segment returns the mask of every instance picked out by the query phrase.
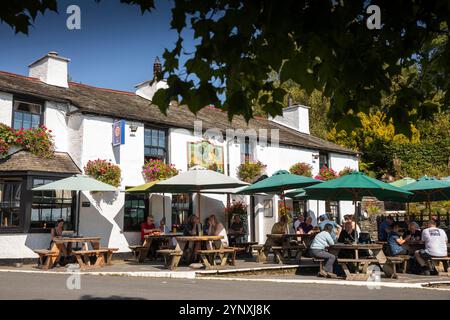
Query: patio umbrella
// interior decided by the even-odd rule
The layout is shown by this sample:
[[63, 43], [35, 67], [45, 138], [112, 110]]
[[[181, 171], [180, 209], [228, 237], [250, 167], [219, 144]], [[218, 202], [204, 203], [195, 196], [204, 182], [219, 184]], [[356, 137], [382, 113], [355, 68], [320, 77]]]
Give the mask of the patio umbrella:
[[80, 194], [81, 191], [111, 192], [117, 191], [117, 189], [111, 185], [101, 182], [93, 178], [86, 175], [76, 175], [71, 177], [60, 180], [44, 185], [31, 189], [34, 191], [43, 191], [66, 190], [77, 191], [77, 224], [76, 222], [77, 236], [79, 233], [79, 226], [80, 204], [81, 199]]
[[202, 190], [211, 189], [220, 189], [235, 188], [248, 185], [248, 183], [239, 180], [211, 170], [206, 169], [200, 166], [194, 166], [189, 170], [171, 178], [157, 183], [148, 189], [149, 192], [187, 193], [193, 192], [197, 193], [198, 213], [200, 219], [200, 194]]
[[[389, 184], [394, 186], [397, 187], [401, 188], [416, 181], [415, 179], [409, 177], [405, 177], [405, 178], [400, 179], [396, 181], [389, 183]], [[407, 202], [407, 214], [409, 214], [409, 202]]]
[[270, 177], [253, 184], [244, 189], [239, 192], [241, 194], [252, 194], [264, 192], [267, 193], [276, 193], [282, 195], [285, 207], [286, 207], [285, 192], [287, 190], [309, 186], [320, 183], [322, 182], [320, 180], [316, 180], [312, 178], [299, 175], [293, 174], [285, 170], [277, 171]]
[[430, 203], [436, 201], [443, 201], [450, 200], [450, 182], [445, 181], [441, 180], [431, 177], [424, 176], [413, 183], [404, 186], [402, 189], [409, 191], [413, 193], [408, 199], [407, 201], [412, 202], [426, 202], [429, 211], [429, 215], [431, 218], [431, 207]]
[[290, 198], [301, 199], [308, 199], [308, 195], [307, 195], [305, 190], [303, 188], [299, 188], [285, 193], [285, 196]]
[[394, 186], [397, 187], [401, 188], [416, 181], [415, 179], [407, 177], [406, 177], [399, 180], [389, 183], [389, 184]]
[[[353, 201], [356, 205], [356, 202], [361, 200], [365, 196], [375, 197], [380, 200], [391, 200], [406, 199], [412, 193], [370, 177], [361, 172], [353, 172], [336, 179], [327, 181], [320, 184], [307, 187], [305, 189], [308, 195], [317, 200], [334, 200]], [[355, 205], [355, 210], [356, 224], [358, 219], [357, 208]]]

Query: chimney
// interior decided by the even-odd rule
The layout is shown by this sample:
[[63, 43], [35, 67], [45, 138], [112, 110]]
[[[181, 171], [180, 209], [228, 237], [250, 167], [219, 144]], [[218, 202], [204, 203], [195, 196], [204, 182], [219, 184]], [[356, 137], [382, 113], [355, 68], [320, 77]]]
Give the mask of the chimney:
[[292, 98], [289, 96], [288, 101], [289, 106], [283, 109], [283, 116], [277, 116], [273, 118], [269, 118], [270, 120], [303, 133], [310, 134], [309, 119], [309, 107], [307, 106], [296, 104], [292, 105]]
[[157, 56], [154, 62], [153, 69], [153, 80], [157, 79], [158, 74], [161, 73], [162, 69], [162, 66], [158, 56]]
[[157, 79], [157, 75], [162, 71], [162, 64], [157, 56], [153, 65], [153, 79], [145, 81], [135, 86], [136, 89], [135, 94], [143, 98], [151, 101], [156, 91], [162, 88], [168, 88], [166, 80], [153, 81]]
[[70, 61], [69, 59], [59, 56], [57, 52], [51, 50], [48, 54], [29, 65], [29, 77], [32, 77], [40, 79], [43, 82], [48, 84], [66, 88], [68, 88], [68, 64]]

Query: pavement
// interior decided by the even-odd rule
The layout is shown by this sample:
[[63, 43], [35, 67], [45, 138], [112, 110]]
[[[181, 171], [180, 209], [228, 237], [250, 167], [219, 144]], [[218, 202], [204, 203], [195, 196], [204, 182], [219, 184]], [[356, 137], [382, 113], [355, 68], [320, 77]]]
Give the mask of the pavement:
[[418, 299], [435, 300], [450, 300], [450, 290], [443, 290], [416, 288], [391, 288], [387, 287], [371, 288], [362, 286], [340, 285], [332, 284], [284, 283], [257, 281], [244, 282], [233, 279], [209, 280], [201, 278], [197, 279], [174, 279], [106, 276], [82, 275], [79, 279], [79, 290], [73, 281], [69, 281], [70, 287], [67, 286], [69, 276], [65, 274], [52, 274], [5, 272], [0, 272], [0, 299], [36, 299], [77, 300], [100, 299], [117, 299], [182, 300], [296, 300], [311, 299], [316, 300], [331, 299], [356, 299], [360, 300], [397, 299], [414, 300]]

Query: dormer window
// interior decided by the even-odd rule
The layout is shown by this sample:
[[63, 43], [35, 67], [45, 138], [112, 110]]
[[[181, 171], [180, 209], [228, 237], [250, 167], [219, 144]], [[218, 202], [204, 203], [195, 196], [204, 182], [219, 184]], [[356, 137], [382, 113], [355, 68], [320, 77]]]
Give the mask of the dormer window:
[[247, 163], [252, 162], [256, 159], [254, 150], [255, 148], [255, 142], [250, 139], [249, 137], [245, 137], [244, 143], [242, 144], [241, 145], [241, 163]]
[[30, 129], [39, 127], [42, 123], [42, 105], [35, 103], [28, 102], [19, 100], [14, 100], [13, 125], [13, 129]]

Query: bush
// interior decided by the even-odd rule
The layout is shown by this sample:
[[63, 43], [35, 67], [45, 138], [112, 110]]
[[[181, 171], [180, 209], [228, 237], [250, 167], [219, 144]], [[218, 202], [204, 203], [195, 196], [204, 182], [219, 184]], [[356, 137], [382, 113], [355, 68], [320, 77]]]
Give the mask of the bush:
[[259, 177], [264, 173], [266, 166], [259, 161], [255, 162], [242, 163], [237, 169], [237, 174], [240, 180], [250, 183], [257, 179]]
[[345, 167], [344, 169], [339, 172], [339, 177], [341, 177], [353, 172], [357, 171], [349, 167]]
[[84, 168], [85, 173], [90, 176], [100, 181], [111, 185], [115, 187], [119, 186], [121, 182], [121, 170], [119, 166], [105, 160], [97, 159], [98, 160], [88, 161], [87, 165]]
[[172, 165], [167, 164], [160, 160], [156, 159], [152, 159], [147, 161], [146, 161], [142, 169], [142, 174], [146, 182], [149, 182], [157, 180], [164, 180], [172, 177], [178, 174], [179, 171]]
[[290, 173], [302, 176], [311, 177], [312, 177], [312, 171], [313, 167], [312, 166], [308, 164], [303, 162], [300, 162], [295, 164], [289, 169]]

